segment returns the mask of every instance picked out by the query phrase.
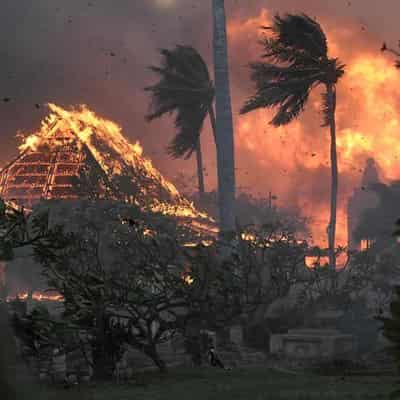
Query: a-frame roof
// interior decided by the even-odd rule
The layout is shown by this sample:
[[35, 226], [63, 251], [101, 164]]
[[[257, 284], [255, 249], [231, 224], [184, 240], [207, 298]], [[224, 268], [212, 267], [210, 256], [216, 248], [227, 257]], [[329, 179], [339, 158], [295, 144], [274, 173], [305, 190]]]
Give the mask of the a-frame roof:
[[141, 147], [138, 143], [132, 144], [123, 135], [121, 129], [116, 123], [99, 117], [85, 106], [74, 109], [67, 110], [53, 104], [49, 104], [50, 114], [42, 123], [39, 131], [25, 138], [18, 157], [6, 166], [0, 173], [0, 196], [6, 200], [13, 200], [28, 207], [42, 198], [71, 198], [76, 197], [72, 189], [71, 177], [78, 175], [82, 167], [89, 162], [97, 164], [106, 177], [127, 174], [141, 178], [140, 194], [147, 197], [152, 210], [183, 218], [191, 218], [207, 225], [213, 222], [206, 214], [198, 211], [185, 197], [181, 196], [173, 184], [164, 178], [158, 170], [154, 168], [150, 160], [143, 156]]

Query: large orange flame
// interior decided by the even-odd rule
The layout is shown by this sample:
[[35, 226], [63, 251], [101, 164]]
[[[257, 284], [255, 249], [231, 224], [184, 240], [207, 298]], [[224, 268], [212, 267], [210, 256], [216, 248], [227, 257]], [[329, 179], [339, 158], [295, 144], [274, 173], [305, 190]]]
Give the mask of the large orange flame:
[[[206, 214], [198, 211], [191, 203], [181, 196], [175, 186], [170, 182], [163, 178], [159, 171], [153, 167], [151, 160], [144, 157], [142, 148], [138, 141], [133, 145], [124, 137], [120, 126], [113, 122], [98, 116], [85, 105], [69, 110], [64, 109], [54, 104], [48, 104], [51, 114], [42, 123], [41, 130], [25, 138], [19, 149], [23, 151], [30, 150], [35, 151], [41, 146], [45, 145], [52, 146], [65, 143], [68, 137], [74, 138], [78, 137], [81, 143], [87, 146], [93, 156], [107, 174], [121, 174], [126, 167], [140, 168], [140, 172], [153, 181], [158, 183], [168, 194], [170, 201], [164, 201], [155, 197], [149, 199], [153, 211], [178, 217], [185, 217], [205, 219], [208, 221], [212, 221]], [[62, 131], [63, 135], [57, 137], [56, 132]], [[147, 190], [143, 187], [143, 192]]]

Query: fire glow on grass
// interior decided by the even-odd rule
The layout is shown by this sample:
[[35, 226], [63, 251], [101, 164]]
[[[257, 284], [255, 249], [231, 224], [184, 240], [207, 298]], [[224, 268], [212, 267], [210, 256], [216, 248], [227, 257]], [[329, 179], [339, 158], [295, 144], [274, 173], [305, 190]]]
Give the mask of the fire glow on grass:
[[[40, 130], [24, 139], [19, 151], [35, 151], [44, 146], [50, 146], [65, 145], [65, 137], [71, 136], [71, 140], [79, 139], [78, 144], [81, 143], [85, 145], [106, 174], [122, 174], [124, 169], [132, 167], [144, 174], [146, 178], [157, 184], [168, 196], [167, 202], [149, 194], [152, 211], [179, 217], [198, 218], [208, 221], [213, 221], [206, 214], [196, 210], [192, 203], [181, 196], [173, 184], [165, 179], [153, 166], [151, 161], [143, 156], [143, 150], [139, 142], [132, 144], [123, 136], [120, 126], [113, 122], [100, 117], [84, 105], [68, 110], [62, 108], [54, 104], [48, 104], [51, 113], [43, 122]], [[60, 131], [64, 134], [62, 137], [63, 143], [56, 143], [55, 134]], [[141, 189], [146, 195], [146, 187]]]

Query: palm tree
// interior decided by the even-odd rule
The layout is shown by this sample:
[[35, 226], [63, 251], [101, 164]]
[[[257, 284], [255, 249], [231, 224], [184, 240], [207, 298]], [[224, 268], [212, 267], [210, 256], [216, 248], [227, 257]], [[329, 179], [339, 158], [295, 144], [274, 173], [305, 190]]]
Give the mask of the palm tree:
[[213, 0], [212, 4], [213, 8], [213, 39], [214, 61], [214, 72], [216, 100], [216, 136], [217, 156], [218, 178], [218, 193], [220, 224], [220, 231], [222, 235], [234, 232], [235, 228], [235, 188], [234, 147], [233, 128], [229, 77], [227, 42], [224, 0]]
[[150, 104], [150, 112], [145, 118], [149, 121], [167, 114], [176, 113], [175, 120], [176, 134], [168, 146], [168, 152], [172, 157], [188, 159], [195, 151], [197, 160], [198, 185], [200, 194], [204, 194], [204, 179], [200, 135], [206, 116], [209, 115], [215, 139], [215, 119], [213, 107], [214, 91], [214, 86], [210, 78], [207, 66], [199, 53], [193, 47], [177, 45], [173, 50], [161, 49], [162, 63], [160, 67], [152, 66], [148, 68], [160, 76], [160, 80], [157, 84], [145, 88], [145, 90], [151, 92], [152, 100]]
[[283, 18], [278, 15], [274, 17], [272, 27], [262, 27], [272, 31], [272, 35], [261, 41], [265, 51], [264, 57], [270, 62], [258, 62], [249, 64], [252, 70], [252, 79], [256, 85], [256, 93], [245, 104], [241, 110], [241, 115], [260, 108], [279, 107], [271, 122], [275, 127], [287, 124], [299, 116], [306, 104], [312, 89], [321, 84], [325, 87], [322, 110], [324, 118], [323, 126], [330, 126], [331, 144], [330, 148], [331, 168], [331, 195], [330, 218], [328, 227], [329, 259], [331, 268], [335, 269], [336, 264], [335, 247], [336, 217], [338, 182], [338, 173], [336, 143], [335, 111], [336, 107], [336, 84], [344, 72], [344, 65], [336, 58], [329, 58], [327, 39], [320, 25], [308, 16], [304, 14], [296, 15], [287, 13]]

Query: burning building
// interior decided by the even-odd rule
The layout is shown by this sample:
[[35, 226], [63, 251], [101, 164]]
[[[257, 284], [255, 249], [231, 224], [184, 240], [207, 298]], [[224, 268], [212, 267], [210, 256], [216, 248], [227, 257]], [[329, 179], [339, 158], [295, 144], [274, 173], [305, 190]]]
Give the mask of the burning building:
[[348, 246], [349, 250], [358, 250], [368, 248], [368, 243], [356, 239], [354, 234], [361, 216], [366, 209], [377, 207], [379, 200], [378, 195], [372, 190], [371, 185], [380, 183], [378, 171], [373, 158], [368, 158], [361, 182], [361, 186], [354, 191], [348, 202], [347, 216], [348, 230]]
[[[122, 135], [121, 128], [113, 122], [99, 117], [85, 106], [70, 110], [66, 110], [53, 104], [49, 104], [50, 114], [43, 122], [39, 131], [25, 138], [19, 149], [21, 153], [0, 172], [0, 197], [6, 200], [13, 200], [18, 204], [30, 208], [42, 199], [73, 199], [79, 197], [76, 181], [83, 171], [95, 171], [98, 182], [99, 196], [109, 193], [115, 197], [121, 192], [115, 185], [115, 177], [119, 177], [119, 186], [123, 182], [131, 195], [128, 200], [140, 206], [147, 207], [154, 211], [188, 220], [198, 229], [215, 230], [211, 225], [213, 221], [204, 213], [198, 211], [187, 199], [180, 195], [174, 185], [165, 179], [153, 166], [150, 160], [144, 157], [142, 149], [139, 143], [132, 144]], [[89, 187], [89, 181], [84, 183]]]
[[[68, 201], [52, 203], [52, 213], [68, 219], [67, 213], [58, 212], [62, 204], [73, 209], [80, 200], [90, 198], [90, 195], [134, 204], [144, 209], [171, 217], [187, 227], [201, 238], [215, 236], [217, 229], [214, 221], [205, 213], [198, 211], [191, 202], [179, 193], [173, 184], [165, 179], [158, 170], [154, 168], [151, 161], [143, 156], [143, 152], [139, 143], [132, 144], [123, 136], [121, 128], [113, 122], [99, 117], [85, 106], [70, 110], [66, 110], [53, 104], [49, 104], [50, 114], [42, 123], [39, 130], [23, 139], [18, 156], [4, 167], [0, 173], [0, 198], [31, 209], [42, 200], [63, 199]], [[57, 295], [49, 295], [41, 290], [43, 283], [38, 277], [40, 269], [32, 259], [30, 249], [23, 249], [23, 254], [7, 263], [7, 284], [13, 293], [18, 293], [21, 298], [26, 298], [28, 292], [33, 292], [32, 299], [58, 299]], [[5, 267], [0, 265], [0, 281], [5, 281]], [[96, 181], [91, 188], [92, 178]], [[83, 194], [82, 189], [88, 191]]]

